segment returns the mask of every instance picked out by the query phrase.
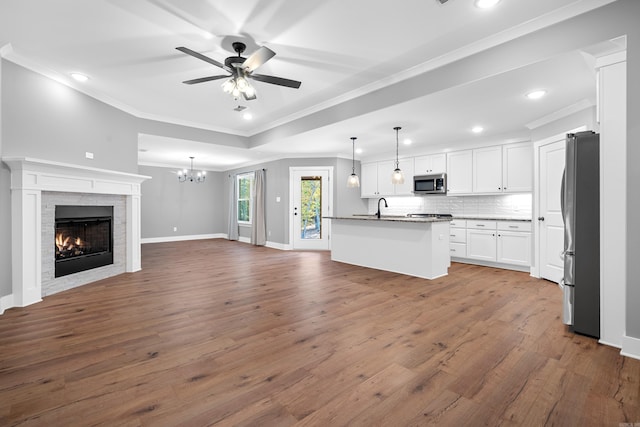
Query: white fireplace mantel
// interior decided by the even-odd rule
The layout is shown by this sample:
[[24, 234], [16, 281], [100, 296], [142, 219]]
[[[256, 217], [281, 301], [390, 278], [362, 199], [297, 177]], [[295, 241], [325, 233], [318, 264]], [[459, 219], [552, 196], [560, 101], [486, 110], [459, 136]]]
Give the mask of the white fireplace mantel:
[[41, 234], [42, 228], [41, 197], [42, 191], [122, 195], [126, 196], [126, 272], [134, 272], [141, 269], [140, 192], [141, 183], [150, 177], [146, 176], [25, 157], [24, 157], [3, 157], [2, 161], [8, 165], [11, 171], [11, 204], [12, 226], [12, 300], [9, 306], [23, 307], [42, 300], [42, 283]]

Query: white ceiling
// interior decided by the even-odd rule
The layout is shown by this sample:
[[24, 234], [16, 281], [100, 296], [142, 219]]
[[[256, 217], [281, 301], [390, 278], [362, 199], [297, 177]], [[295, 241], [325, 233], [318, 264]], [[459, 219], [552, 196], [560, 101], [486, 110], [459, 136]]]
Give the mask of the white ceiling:
[[[5, 58], [44, 74], [139, 117], [250, 137], [322, 110], [513, 38], [613, 1], [607, 0], [503, 0], [492, 11], [475, 8], [472, 0], [451, 0], [442, 6], [437, 0], [372, 1], [240, 0], [3, 0], [0, 4], [0, 41]], [[191, 141], [141, 133], [139, 163], [185, 167], [193, 154], [197, 167], [223, 171], [268, 159], [287, 157], [351, 157], [350, 137], [356, 135], [361, 159], [394, 156], [395, 125], [401, 126], [400, 139], [412, 138], [412, 146], [400, 146], [403, 154], [448, 149], [477, 138], [498, 143], [528, 139], [528, 124], [559, 111], [573, 111], [595, 103], [595, 76], [585, 54], [574, 52], [547, 61], [404, 102], [393, 100], [379, 110], [323, 126], [264, 141], [256, 148], [232, 147], [211, 141]], [[222, 62], [233, 54], [231, 43], [237, 40], [247, 43], [246, 57], [263, 44], [275, 51], [277, 55], [256, 72], [303, 81], [299, 90], [255, 82], [258, 100], [238, 102], [220, 89], [221, 80], [186, 86], [181, 81], [225, 72], [174, 49], [182, 45]], [[548, 96], [534, 103], [523, 96], [534, 88], [546, 88]], [[83, 85], [70, 79], [70, 72], [81, 72], [91, 77]], [[248, 122], [233, 107], [245, 105], [254, 117]], [[469, 132], [473, 125], [482, 125], [486, 131], [479, 137]]]

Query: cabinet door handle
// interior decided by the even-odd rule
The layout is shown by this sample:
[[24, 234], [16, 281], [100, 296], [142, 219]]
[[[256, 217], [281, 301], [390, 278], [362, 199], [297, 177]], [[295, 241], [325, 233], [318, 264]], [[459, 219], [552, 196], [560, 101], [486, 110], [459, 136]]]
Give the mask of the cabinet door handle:
[[485, 225], [483, 224], [476, 224], [476, 226], [481, 227], [485, 227]]
[[543, 221], [546, 219], [542, 216], [541, 216], [537, 218], [539, 221]]
[[517, 226], [516, 226], [510, 225], [509, 228], [514, 228], [515, 229], [519, 227]]

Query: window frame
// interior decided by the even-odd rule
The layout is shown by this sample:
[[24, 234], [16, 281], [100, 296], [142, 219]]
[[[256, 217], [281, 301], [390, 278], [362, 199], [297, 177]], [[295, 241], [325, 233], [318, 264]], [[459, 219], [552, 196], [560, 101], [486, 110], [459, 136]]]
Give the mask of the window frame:
[[[252, 197], [254, 189], [255, 174], [252, 171], [247, 173], [239, 174], [236, 177], [236, 195], [235, 200], [237, 212], [236, 213], [236, 218], [239, 225], [251, 225], [253, 217], [253, 206]], [[240, 219], [240, 201], [247, 201], [249, 208], [249, 214], [248, 212], [249, 219], [246, 221]], [[241, 181], [245, 179], [249, 181], [249, 193], [247, 198], [240, 198]]]

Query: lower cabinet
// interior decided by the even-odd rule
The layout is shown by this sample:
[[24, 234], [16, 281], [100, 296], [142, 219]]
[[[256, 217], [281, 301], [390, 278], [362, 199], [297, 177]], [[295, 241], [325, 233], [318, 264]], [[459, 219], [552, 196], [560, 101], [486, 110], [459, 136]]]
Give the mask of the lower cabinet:
[[525, 266], [530, 266], [531, 260], [531, 233], [521, 232], [498, 231], [497, 248], [497, 262]]
[[450, 224], [450, 253], [451, 257], [467, 260], [472, 264], [474, 260], [484, 263], [506, 264], [521, 267], [528, 267], [531, 263], [531, 223], [527, 221], [456, 220], [455, 220]]
[[496, 262], [496, 231], [471, 229], [467, 229], [467, 258]]

